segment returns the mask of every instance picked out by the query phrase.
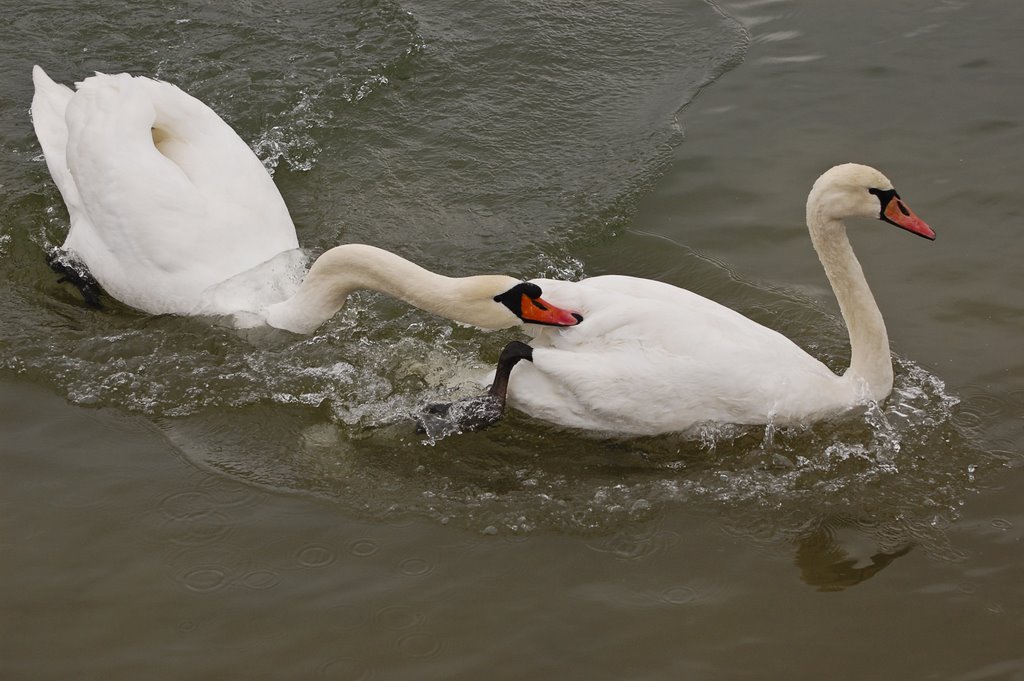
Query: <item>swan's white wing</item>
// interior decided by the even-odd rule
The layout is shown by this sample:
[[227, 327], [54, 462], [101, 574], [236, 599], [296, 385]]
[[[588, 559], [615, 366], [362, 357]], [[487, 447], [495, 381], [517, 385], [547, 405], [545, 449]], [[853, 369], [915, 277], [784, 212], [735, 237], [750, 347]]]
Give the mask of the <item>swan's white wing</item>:
[[[150, 312], [189, 313], [202, 303], [202, 292], [211, 286], [298, 246], [293, 225], [276, 186], [254, 154], [224, 121], [205, 105], [170, 84], [125, 75], [96, 75], [78, 84], [78, 91], [65, 101], [67, 174], [79, 198], [67, 202], [73, 225], [64, 246], [78, 255], [109, 294], [125, 303]], [[59, 165], [59, 137], [49, 131], [54, 118], [43, 114], [47, 130], [40, 138], [55, 180], [62, 175], [51, 166]], [[40, 101], [57, 102], [53, 87], [60, 88], [44, 77], [36, 82], [48, 94]]]
[[729, 309], [686, 290], [653, 281], [616, 276], [591, 278], [577, 283], [538, 280], [548, 301], [580, 312], [585, 320], [578, 326], [565, 329], [544, 329], [536, 333], [534, 363], [519, 363], [509, 384], [510, 403], [534, 415], [569, 426], [632, 433], [651, 433], [684, 430], [703, 421], [743, 423], [788, 422], [830, 407], [830, 399], [841, 379], [782, 335]]
[[831, 372], [782, 334], [761, 325], [733, 310], [685, 289], [656, 281], [623, 276], [601, 276], [574, 282], [536, 279], [550, 303], [582, 313], [584, 321], [577, 326], [566, 329], [540, 327], [527, 329], [537, 334], [537, 346], [549, 346], [563, 350], [596, 351], [621, 345], [640, 346], [646, 351], [658, 351], [707, 363], [714, 363], [727, 357], [744, 365], [772, 358], [819, 369], [832, 376]]
[[224, 245], [247, 269], [281, 252], [298, 246], [292, 221], [279, 191], [262, 163], [233, 129], [205, 104], [170, 84], [136, 77], [133, 82], [144, 89], [152, 102], [156, 116], [153, 135], [158, 151], [181, 170], [205, 205], [214, 228], [207, 236], [209, 243]]

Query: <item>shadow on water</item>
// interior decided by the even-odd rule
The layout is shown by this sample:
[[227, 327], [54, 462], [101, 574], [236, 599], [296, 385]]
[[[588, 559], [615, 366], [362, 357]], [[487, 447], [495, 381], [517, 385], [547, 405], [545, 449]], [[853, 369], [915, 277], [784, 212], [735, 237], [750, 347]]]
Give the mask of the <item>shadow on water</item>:
[[864, 528], [855, 520], [841, 517], [823, 518], [815, 529], [800, 539], [796, 549], [795, 562], [805, 583], [822, 591], [837, 591], [860, 583], [870, 578], [893, 562], [911, 551], [913, 544], [907, 543], [887, 550], [873, 535], [874, 525]]

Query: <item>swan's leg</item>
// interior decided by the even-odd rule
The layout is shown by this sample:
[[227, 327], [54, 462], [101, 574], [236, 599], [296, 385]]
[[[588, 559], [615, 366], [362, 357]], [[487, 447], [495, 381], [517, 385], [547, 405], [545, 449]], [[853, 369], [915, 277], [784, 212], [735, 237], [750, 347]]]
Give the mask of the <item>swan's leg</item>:
[[61, 276], [57, 283], [69, 283], [75, 286], [81, 293], [85, 303], [91, 307], [98, 308], [102, 307], [100, 299], [101, 289], [99, 285], [82, 263], [73, 260], [64, 252], [59, 249], [55, 249], [47, 257], [47, 262], [50, 267]]
[[504, 409], [507, 393], [508, 383], [511, 371], [518, 362], [525, 359], [533, 362], [533, 348], [527, 344], [519, 341], [513, 341], [505, 346], [498, 360], [495, 377], [488, 392], [489, 395], [498, 399], [502, 410]]
[[503, 350], [498, 361], [495, 377], [487, 394], [463, 399], [452, 403], [439, 403], [428, 405], [418, 419], [417, 430], [435, 437], [461, 432], [483, 429], [497, 423], [503, 416], [510, 374], [514, 366], [523, 359], [532, 361], [533, 351], [532, 347], [519, 341], [512, 341]]

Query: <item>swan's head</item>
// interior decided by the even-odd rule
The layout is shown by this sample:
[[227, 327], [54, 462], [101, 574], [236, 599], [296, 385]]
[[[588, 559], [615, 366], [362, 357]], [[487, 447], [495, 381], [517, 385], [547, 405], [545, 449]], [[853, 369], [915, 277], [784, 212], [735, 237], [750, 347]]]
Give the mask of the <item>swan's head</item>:
[[542, 325], [563, 327], [574, 326], [584, 320], [580, 314], [557, 307], [546, 301], [542, 297], [542, 290], [540, 286], [531, 282], [516, 281], [513, 285], [493, 296], [492, 301], [502, 307], [516, 317], [520, 323], [529, 323]]
[[928, 239], [935, 239], [935, 232], [911, 211], [898, 195], [889, 179], [876, 169], [860, 164], [848, 163], [833, 167], [820, 176], [814, 184], [808, 197], [807, 208], [808, 223], [825, 220], [841, 220], [847, 217], [870, 217], [877, 218]]
[[418, 283], [407, 278], [399, 285], [369, 286], [396, 296], [424, 310], [462, 324], [489, 330], [505, 329], [524, 324], [565, 327], [578, 325], [583, 318], [580, 314], [556, 306], [542, 298], [542, 289], [538, 284], [503, 275], [481, 275], [453, 278], [435, 275], [416, 266], [405, 274], [414, 277], [419, 273], [427, 275]]

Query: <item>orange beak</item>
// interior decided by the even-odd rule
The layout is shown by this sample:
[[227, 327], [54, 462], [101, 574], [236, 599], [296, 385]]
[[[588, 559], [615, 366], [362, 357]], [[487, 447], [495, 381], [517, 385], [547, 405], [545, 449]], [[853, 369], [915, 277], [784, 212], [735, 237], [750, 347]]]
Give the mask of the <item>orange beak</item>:
[[575, 326], [584, 319], [581, 315], [554, 306], [540, 298], [531, 298], [523, 293], [521, 303], [521, 316], [524, 321], [538, 324], [565, 327], [570, 326]]
[[932, 241], [936, 238], [935, 232], [922, 220], [915, 215], [898, 196], [893, 196], [887, 203], [882, 216], [884, 220]]

